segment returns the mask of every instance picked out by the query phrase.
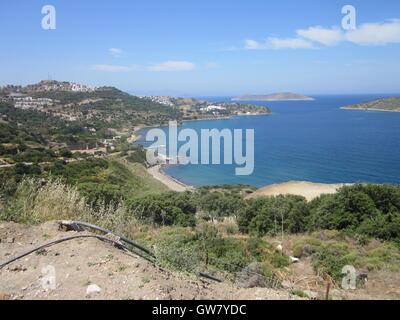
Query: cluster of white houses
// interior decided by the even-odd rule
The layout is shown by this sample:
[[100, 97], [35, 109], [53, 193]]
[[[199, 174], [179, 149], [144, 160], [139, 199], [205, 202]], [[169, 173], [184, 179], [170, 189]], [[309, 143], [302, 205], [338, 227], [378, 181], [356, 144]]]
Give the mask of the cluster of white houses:
[[13, 99], [15, 107], [21, 109], [42, 109], [45, 107], [54, 105], [53, 104], [53, 100], [48, 98], [42, 98], [22, 97], [14, 97]]
[[153, 102], [169, 106], [174, 107], [174, 103], [170, 101], [171, 97], [167, 96], [138, 96], [139, 98], [143, 98], [151, 100]]
[[205, 112], [220, 111], [224, 111], [227, 109], [224, 107], [215, 105], [211, 105], [206, 107], [200, 108], [200, 111]]

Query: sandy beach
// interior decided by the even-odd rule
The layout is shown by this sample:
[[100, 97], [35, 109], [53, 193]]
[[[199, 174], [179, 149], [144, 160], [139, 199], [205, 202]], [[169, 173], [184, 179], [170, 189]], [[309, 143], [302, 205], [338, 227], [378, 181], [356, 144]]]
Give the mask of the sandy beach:
[[127, 137], [127, 142], [132, 144], [134, 143], [138, 140], [142, 138], [142, 135], [138, 132], [141, 130], [145, 128], [146, 126], [144, 125], [140, 125], [135, 127], [130, 137], [128, 139]]
[[[272, 196], [292, 194], [293, 195], [299, 195], [305, 197], [309, 202], [322, 194], [332, 194], [336, 193], [338, 189], [346, 185], [352, 185], [343, 183], [337, 184], [330, 184], [316, 183], [304, 181], [291, 181], [283, 183], [270, 185], [260, 188], [255, 192], [246, 198], [254, 198], [266, 196]], [[156, 179], [166, 185], [171, 191], [182, 192], [193, 190], [196, 188], [187, 185], [162, 172], [162, 165], [157, 165], [147, 169], [148, 173], [152, 175]], [[140, 126], [135, 127], [131, 137], [127, 140], [131, 143], [134, 143], [142, 137], [139, 133], [139, 131], [146, 127], [153, 127], [141, 125]]]
[[[193, 187], [188, 186], [184, 184], [170, 176], [163, 173], [161, 169], [162, 169], [161, 165], [157, 165], [147, 169], [148, 173], [168, 187], [171, 191], [182, 192], [193, 190]], [[129, 143], [134, 143], [142, 137], [139, 132], [141, 130], [147, 127], [153, 127], [151, 126], [140, 125], [140, 126], [135, 127], [131, 137], [127, 139]]]
[[165, 174], [161, 171], [161, 165], [157, 165], [152, 167], [147, 170], [149, 174], [151, 174], [154, 178], [158, 180], [164, 184], [170, 189], [173, 191], [182, 192], [193, 190], [193, 187], [189, 186], [188, 186], [169, 176]]
[[338, 189], [346, 185], [352, 185], [350, 184], [331, 184], [315, 183], [303, 181], [292, 181], [284, 183], [276, 184], [264, 187], [259, 189], [255, 192], [246, 198], [256, 198], [266, 196], [273, 196], [290, 194], [295, 195], [299, 195], [305, 197], [309, 201], [313, 200], [322, 194], [332, 194], [336, 193]]

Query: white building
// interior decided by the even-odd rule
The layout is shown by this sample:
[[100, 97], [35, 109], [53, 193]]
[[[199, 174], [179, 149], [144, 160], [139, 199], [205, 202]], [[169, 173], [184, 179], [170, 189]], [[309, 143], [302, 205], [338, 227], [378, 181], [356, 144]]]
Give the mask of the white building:
[[206, 107], [200, 108], [200, 111], [204, 112], [217, 111], [222, 111], [227, 109], [224, 107], [219, 106], [215, 105], [211, 105]]

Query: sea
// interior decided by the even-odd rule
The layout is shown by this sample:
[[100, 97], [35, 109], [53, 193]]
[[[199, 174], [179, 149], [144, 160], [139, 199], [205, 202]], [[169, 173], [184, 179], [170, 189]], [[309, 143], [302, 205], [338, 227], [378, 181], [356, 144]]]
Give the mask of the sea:
[[[269, 107], [273, 113], [269, 115], [249, 116], [239, 116], [227, 119], [194, 121], [186, 122], [177, 129], [191, 128], [200, 133], [200, 129], [255, 129], [255, 153], [254, 172], [247, 176], [239, 176], [235, 174], [236, 165], [192, 165], [167, 165], [162, 169], [165, 173], [186, 184], [194, 186], [234, 184], [246, 184], [258, 187], [290, 181], [306, 181], [322, 183], [352, 183], [359, 182], [400, 184], [400, 112], [384, 112], [357, 110], [341, 110], [343, 106], [390, 96], [377, 94], [375, 95], [311, 95], [315, 101], [244, 101], [242, 102]], [[231, 102], [232, 97], [195, 97], [212, 102]], [[146, 146], [150, 144], [142, 139], [137, 142]], [[145, 137], [148, 129], [144, 129], [140, 132]], [[160, 128], [167, 131], [166, 127]]]

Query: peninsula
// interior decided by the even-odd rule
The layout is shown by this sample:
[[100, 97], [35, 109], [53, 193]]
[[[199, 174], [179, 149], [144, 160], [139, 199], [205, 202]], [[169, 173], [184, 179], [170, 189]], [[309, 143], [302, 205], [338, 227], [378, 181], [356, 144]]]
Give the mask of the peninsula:
[[277, 93], [265, 95], [254, 95], [248, 94], [237, 97], [232, 99], [232, 101], [312, 101], [316, 99], [309, 97], [294, 93], [287, 92], [283, 92], [281, 93]]
[[387, 97], [389, 98], [384, 98], [366, 102], [360, 103], [355, 104], [342, 107], [341, 109], [363, 110], [372, 111], [381, 111], [396, 112], [400, 112], [400, 97]]

